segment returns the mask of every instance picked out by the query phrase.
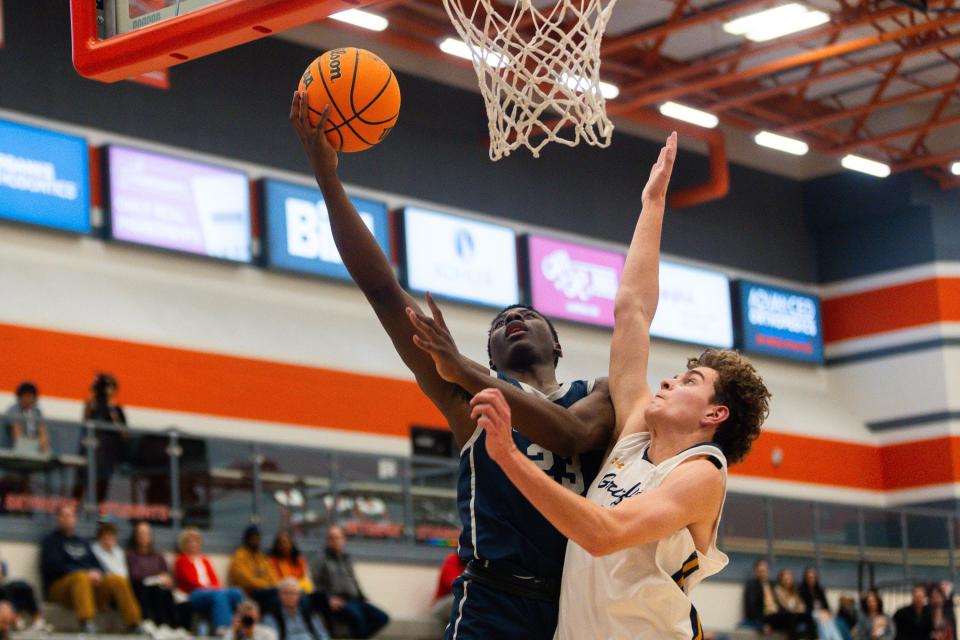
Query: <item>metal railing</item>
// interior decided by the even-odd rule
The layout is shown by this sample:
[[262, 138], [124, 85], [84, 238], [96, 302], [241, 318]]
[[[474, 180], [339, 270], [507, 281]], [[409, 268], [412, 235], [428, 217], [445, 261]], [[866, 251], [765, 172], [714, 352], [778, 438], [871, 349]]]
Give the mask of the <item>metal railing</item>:
[[[362, 556], [404, 561], [436, 561], [454, 545], [459, 524], [456, 503], [457, 460], [384, 455], [218, 437], [201, 437], [173, 428], [162, 430], [128, 429], [108, 424], [49, 421], [51, 454], [38, 456], [0, 449], [0, 526], [6, 538], [37, 539], [48, 525], [44, 519], [62, 500], [78, 501], [88, 528], [103, 512], [123, 522], [144, 518], [158, 525], [159, 540], [172, 540], [183, 526], [196, 526], [204, 530], [208, 548], [230, 550], [237, 544], [240, 531], [250, 522], [261, 523], [268, 534], [280, 527], [292, 531], [305, 548], [320, 547], [323, 530], [334, 522], [346, 528], [353, 549]], [[818, 568], [826, 584], [848, 588], [857, 587], [862, 565], [871, 564], [880, 583], [957, 579], [957, 513], [943, 510], [887, 509], [740, 494], [729, 495], [720, 528], [720, 546], [731, 557], [732, 565], [721, 577], [738, 581], [748, 574], [755, 558], [766, 557], [774, 570], [784, 567], [800, 572], [806, 565]]]

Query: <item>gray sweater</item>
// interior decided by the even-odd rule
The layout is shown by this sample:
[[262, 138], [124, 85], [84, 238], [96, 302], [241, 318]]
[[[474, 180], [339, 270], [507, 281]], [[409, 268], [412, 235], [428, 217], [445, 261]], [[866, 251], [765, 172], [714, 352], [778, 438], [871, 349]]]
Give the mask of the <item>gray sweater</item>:
[[337, 596], [347, 599], [365, 598], [356, 578], [351, 558], [345, 553], [338, 556], [328, 549], [316, 563], [313, 570], [313, 580], [317, 590], [331, 596]]

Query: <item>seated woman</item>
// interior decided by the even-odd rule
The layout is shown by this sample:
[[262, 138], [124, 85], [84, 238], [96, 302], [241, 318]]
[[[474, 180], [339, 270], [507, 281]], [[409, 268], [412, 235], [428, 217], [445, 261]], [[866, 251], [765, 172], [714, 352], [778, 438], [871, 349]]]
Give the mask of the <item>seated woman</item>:
[[934, 640], [956, 640], [956, 633], [953, 607], [942, 588], [935, 584], [929, 587], [929, 597], [928, 614], [932, 631], [929, 637]]
[[163, 555], [154, 549], [152, 529], [148, 522], [139, 522], [134, 526], [126, 556], [126, 561], [132, 587], [143, 612], [144, 618], [161, 627], [185, 627], [184, 621], [178, 619], [173, 592], [173, 579]]
[[295, 579], [300, 587], [303, 594], [309, 594], [314, 591], [314, 587], [306, 560], [292, 540], [289, 534], [281, 531], [277, 533], [270, 553], [270, 561], [276, 574], [280, 579], [291, 578]]
[[197, 528], [185, 528], [178, 537], [178, 546], [180, 553], [175, 563], [175, 577], [177, 588], [188, 594], [189, 602], [193, 609], [210, 617], [215, 630], [224, 630], [230, 626], [234, 610], [245, 597], [238, 588], [224, 588], [208, 558], [201, 553], [202, 535]]
[[799, 588], [799, 594], [805, 605], [807, 611], [812, 617], [820, 640], [844, 640], [842, 633], [832, 616], [825, 592], [820, 583], [816, 567], [807, 567], [804, 571], [803, 580]]
[[801, 638], [816, 639], [815, 629], [808, 610], [797, 590], [793, 572], [788, 569], [782, 569], [778, 574], [776, 583], [774, 587], [774, 594], [779, 610], [779, 624], [773, 624], [774, 629], [786, 632], [791, 640]]
[[861, 614], [854, 630], [853, 637], [857, 640], [893, 640], [896, 633], [895, 627], [892, 621], [883, 611], [883, 603], [876, 589], [870, 589], [861, 601]]

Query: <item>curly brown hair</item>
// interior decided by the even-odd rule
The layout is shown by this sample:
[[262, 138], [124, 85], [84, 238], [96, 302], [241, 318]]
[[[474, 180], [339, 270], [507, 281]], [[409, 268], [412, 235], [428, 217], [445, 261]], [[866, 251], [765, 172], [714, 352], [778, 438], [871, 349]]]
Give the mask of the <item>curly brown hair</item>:
[[727, 460], [732, 464], [740, 462], [750, 450], [755, 439], [760, 435], [761, 427], [769, 413], [769, 401], [771, 394], [749, 360], [736, 351], [707, 349], [697, 357], [688, 359], [687, 370], [702, 367], [714, 369], [718, 375], [714, 388], [714, 395], [710, 402], [726, 406], [730, 415], [716, 430], [712, 441], [720, 446]]

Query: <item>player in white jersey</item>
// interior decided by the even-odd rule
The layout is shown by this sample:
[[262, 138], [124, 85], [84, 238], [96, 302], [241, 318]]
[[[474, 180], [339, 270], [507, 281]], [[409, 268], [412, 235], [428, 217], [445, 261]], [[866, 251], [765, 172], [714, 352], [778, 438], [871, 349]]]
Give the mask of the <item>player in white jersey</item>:
[[727, 461], [738, 462], [748, 452], [768, 413], [770, 395], [752, 365], [736, 352], [711, 350], [689, 360], [683, 374], [662, 381], [655, 394], [647, 383], [649, 332], [659, 297], [659, 248], [666, 193], [676, 153], [675, 132], [662, 150], [643, 193], [643, 207], [631, 244], [615, 306], [615, 326], [611, 349], [609, 384], [616, 415], [616, 431], [602, 470], [584, 498], [554, 484], [513, 444], [510, 409], [497, 389], [483, 390], [473, 398], [473, 416], [486, 431], [488, 452], [517, 487], [555, 527], [569, 538], [562, 580], [559, 619], [556, 640], [700, 639], [703, 635], [701, 623], [688, 595], [692, 587], [728, 563], [715, 544], [726, 488]]

